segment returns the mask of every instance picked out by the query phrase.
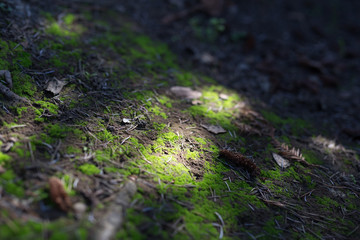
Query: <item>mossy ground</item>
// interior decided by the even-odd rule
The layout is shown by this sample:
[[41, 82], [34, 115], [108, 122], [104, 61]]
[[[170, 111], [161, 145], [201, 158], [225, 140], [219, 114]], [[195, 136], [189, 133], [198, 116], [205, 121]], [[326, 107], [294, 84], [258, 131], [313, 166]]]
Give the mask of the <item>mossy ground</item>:
[[[2, 146], [9, 143], [11, 137], [17, 139], [9, 152], [0, 153], [0, 165], [5, 171], [0, 174], [0, 184], [3, 196], [0, 203], [9, 202], [8, 206], [1, 204], [0, 239], [31, 239], [41, 232], [44, 239], [86, 239], [95, 221], [89, 221], [90, 216], [98, 216], [102, 207], [106, 208], [126, 177], [136, 176], [139, 189], [133, 200], [131, 208], [127, 210], [127, 220], [117, 234], [118, 239], [218, 239], [221, 231], [226, 239], [251, 239], [298, 238], [305, 239], [337, 233], [346, 236], [359, 224], [359, 218], [349, 213], [360, 207], [356, 192], [350, 187], [338, 187], [346, 177], [333, 179], [333, 172], [309, 167], [293, 162], [289, 169], [281, 169], [272, 159], [271, 152], [276, 151], [269, 137], [249, 135], [238, 129], [237, 123], [249, 123], [255, 112], [239, 94], [215, 83], [192, 69], [183, 69], [177, 62], [176, 57], [166, 45], [135, 30], [134, 24], [120, 17], [112, 18], [114, 12], [100, 12], [95, 16], [85, 13], [55, 15], [50, 13], [42, 13], [46, 26], [34, 41], [33, 48], [44, 53], [39, 61], [35, 61], [30, 52], [11, 39], [0, 39], [1, 55], [0, 69], [11, 70], [14, 81], [14, 92], [31, 100], [32, 106], [10, 107], [11, 117], [1, 110], [4, 117], [0, 131]], [[49, 200], [46, 179], [51, 176], [60, 176], [73, 201], [85, 202], [89, 206], [85, 217], [79, 219], [61, 212]], [[271, 125], [281, 132], [280, 141], [296, 147], [303, 146], [295, 139], [314, 131], [310, 124], [300, 119], [282, 118], [269, 111], [263, 111], [264, 127]], [[69, 81], [58, 97], [48, 97], [35, 83], [35, 76], [22, 69], [52, 69], [52, 77]], [[242, 153], [254, 161], [261, 170], [259, 178], [251, 177], [246, 171], [219, 157], [219, 150], [224, 148]], [[173, 85], [189, 86], [203, 92], [198, 105], [173, 97], [168, 90]], [[315, 164], [325, 164], [321, 153], [304, 147], [305, 160]], [[221, 125], [227, 132], [216, 136], [203, 129], [200, 124]], [[20, 215], [14, 208], [25, 209]], [[353, 157], [346, 155], [347, 163]]]

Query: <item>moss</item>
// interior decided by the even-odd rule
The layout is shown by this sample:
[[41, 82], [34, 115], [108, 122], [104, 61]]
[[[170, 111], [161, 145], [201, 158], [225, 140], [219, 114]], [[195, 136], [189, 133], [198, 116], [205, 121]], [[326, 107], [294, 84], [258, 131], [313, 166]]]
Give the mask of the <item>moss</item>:
[[184, 72], [182, 73], [175, 73], [175, 77], [177, 81], [177, 85], [189, 87], [194, 86], [199, 84], [199, 81], [196, 76], [189, 72]]
[[152, 113], [158, 116], [160, 116], [164, 119], [167, 119], [168, 117], [164, 111], [161, 111], [163, 110], [159, 107], [155, 105], [151, 107], [148, 110]]
[[59, 138], [61, 139], [66, 137], [70, 130], [68, 127], [62, 125], [56, 124], [50, 124], [45, 127], [47, 128], [45, 128], [50, 137], [55, 138]]
[[288, 127], [292, 133], [296, 136], [301, 135], [306, 130], [313, 130], [313, 128], [310, 123], [309, 123], [302, 119], [298, 118], [282, 118], [275, 114], [275, 113], [263, 110], [264, 111], [260, 111], [265, 119], [273, 124], [277, 127]]
[[45, 31], [48, 34], [60, 37], [65, 37], [76, 38], [80, 36], [80, 35], [84, 33], [85, 29], [82, 25], [78, 24], [74, 24], [75, 17], [76, 16], [72, 14], [68, 14], [63, 17], [63, 23], [60, 23], [56, 22], [54, 18], [49, 14], [47, 14], [48, 25]]
[[153, 122], [153, 128], [157, 131], [161, 131], [166, 128], [166, 124], [162, 123]]
[[[231, 123], [235, 119], [239, 112], [238, 108], [234, 108], [241, 100], [239, 96], [235, 93], [231, 92], [220, 86], [215, 85], [213, 86], [207, 86], [202, 89], [202, 96], [199, 101], [204, 102], [200, 105], [196, 105], [192, 106], [187, 110], [191, 115], [196, 116], [202, 116], [208, 119], [209, 123], [217, 125], [220, 125], [227, 130], [233, 131], [237, 131], [237, 128]], [[225, 100], [219, 97], [220, 93], [226, 93], [229, 97]]]
[[194, 139], [194, 140], [203, 145], [206, 145], [207, 144], [206, 140], [202, 139], [204, 138], [197, 137], [193, 137]]
[[280, 234], [282, 233], [282, 230], [276, 228], [276, 226], [275, 221], [279, 221], [277, 222], [283, 221], [283, 217], [281, 216], [277, 216], [273, 219], [271, 219], [266, 222], [264, 227], [263, 228], [269, 235], [264, 238], [265, 239], [273, 239], [275, 237], [281, 238]]
[[96, 161], [102, 162], [107, 161], [111, 160], [110, 159], [110, 154], [108, 152], [99, 150], [96, 150], [95, 153], [95, 157]]
[[312, 164], [322, 164], [323, 162], [323, 161], [319, 159], [315, 153], [311, 150], [304, 149], [303, 148], [302, 153], [306, 161]]
[[332, 199], [326, 196], [321, 196], [323, 197], [317, 196], [316, 195], [314, 196], [317, 203], [324, 209], [330, 210], [334, 208], [334, 207], [338, 207], [340, 206], [339, 203]]
[[172, 102], [171, 104], [172, 100], [171, 99], [167, 97], [162, 95], [163, 96], [159, 96], [158, 99], [161, 104], [169, 108], [173, 107], [172, 106]]
[[84, 165], [79, 166], [79, 170], [85, 174], [87, 175], [100, 174], [100, 172], [101, 172], [99, 168], [92, 164], [85, 163], [87, 164], [82, 164]]
[[19, 180], [17, 179], [16, 175], [11, 169], [7, 169], [5, 173], [0, 174], [0, 182], [4, 189], [8, 194], [11, 194], [21, 198], [25, 195], [25, 191], [22, 185], [24, 184]]
[[21, 96], [30, 97], [34, 97], [34, 95], [36, 91], [36, 85], [34, 81], [29, 75], [23, 74], [21, 72], [15, 71], [16, 72], [12, 72], [13, 86], [13, 91], [17, 94]]
[[12, 158], [8, 155], [4, 153], [3, 154], [0, 150], [0, 166], [4, 165], [5, 164], [11, 160]]
[[58, 114], [58, 106], [50, 102], [44, 101], [40, 101], [41, 100], [37, 101], [34, 101], [34, 103], [38, 105], [43, 109], [47, 109], [49, 112], [50, 113], [56, 115]]

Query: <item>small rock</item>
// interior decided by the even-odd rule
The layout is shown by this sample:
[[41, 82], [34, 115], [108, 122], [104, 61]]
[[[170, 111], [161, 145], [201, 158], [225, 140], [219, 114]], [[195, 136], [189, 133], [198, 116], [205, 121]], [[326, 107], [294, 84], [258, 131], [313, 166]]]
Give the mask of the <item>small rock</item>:
[[175, 87], [171, 87], [170, 90], [176, 97], [184, 99], [197, 99], [201, 97], [202, 95], [202, 93], [198, 91], [192, 90], [192, 89], [188, 87], [174, 86]]
[[87, 207], [84, 203], [80, 202], [78, 202], [73, 205], [73, 209], [77, 217], [80, 218], [86, 211]]
[[220, 99], [225, 100], [229, 99], [229, 96], [225, 94], [221, 93], [222, 94], [219, 94]]
[[226, 133], [226, 130], [220, 126], [214, 125], [207, 125], [201, 124], [202, 127], [206, 129], [210, 132], [215, 134]]

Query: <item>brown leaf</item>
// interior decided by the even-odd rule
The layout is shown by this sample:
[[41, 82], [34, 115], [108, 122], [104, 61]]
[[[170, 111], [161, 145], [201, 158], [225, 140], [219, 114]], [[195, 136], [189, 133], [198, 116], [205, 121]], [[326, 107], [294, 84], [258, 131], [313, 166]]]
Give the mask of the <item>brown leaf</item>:
[[212, 125], [207, 125], [201, 124], [201, 126], [210, 132], [215, 134], [226, 133], [226, 130], [220, 126]]
[[67, 193], [66, 192], [62, 183], [61, 180], [56, 177], [50, 177], [48, 181], [49, 185], [50, 197], [53, 202], [62, 210], [66, 212], [72, 210], [72, 206], [71, 201]]

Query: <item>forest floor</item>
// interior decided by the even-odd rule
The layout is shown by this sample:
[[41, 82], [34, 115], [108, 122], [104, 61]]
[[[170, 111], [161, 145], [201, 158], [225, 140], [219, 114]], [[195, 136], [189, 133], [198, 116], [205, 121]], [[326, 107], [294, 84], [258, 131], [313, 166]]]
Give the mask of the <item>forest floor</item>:
[[360, 115], [359, 47], [360, 27], [356, 10], [360, 3], [353, 1], [244, 1], [226, 2], [217, 17], [210, 10], [198, 11], [166, 23], [174, 14], [191, 8], [197, 1], [134, 0], [130, 1], [53, 1], [17, 0], [0, 2], [0, 89], [2, 93], [0, 115], [0, 239], [308, 239], [356, 239], [360, 232], [360, 159]]

